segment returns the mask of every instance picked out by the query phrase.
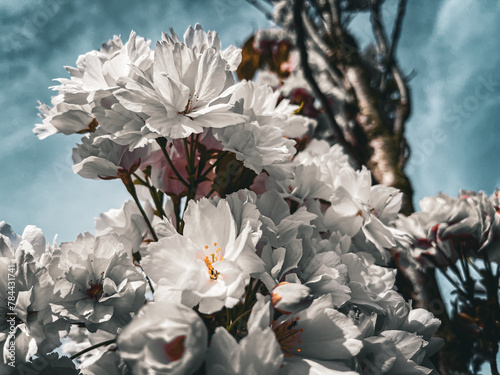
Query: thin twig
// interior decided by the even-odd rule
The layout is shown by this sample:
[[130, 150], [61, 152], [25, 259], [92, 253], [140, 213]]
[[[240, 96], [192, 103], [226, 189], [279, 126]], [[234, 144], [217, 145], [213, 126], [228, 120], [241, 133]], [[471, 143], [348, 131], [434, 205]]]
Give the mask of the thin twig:
[[233, 329], [236, 324], [237, 323], [242, 319], [249, 315], [251, 315], [250, 314], [252, 310], [251, 309], [246, 311], [235, 319], [226, 329], [227, 329], [227, 331], [231, 333]]
[[112, 344], [116, 342], [116, 339], [111, 339], [91, 346], [75, 354], [70, 357], [70, 360], [73, 360], [78, 357], [92, 350], [100, 347], [105, 346]]
[[151, 233], [154, 240], [158, 242], [158, 238], [147, 215], [142, 206], [139, 200], [136, 192], [134, 187], [134, 194], [131, 193], [135, 202], [141, 213]]
[[396, 47], [398, 42], [400, 38], [402, 27], [402, 23], [405, 13], [407, 0], [400, 0], [398, 7], [397, 14], [394, 25], [391, 42], [387, 58], [388, 70], [394, 62], [393, 58]]
[[296, 30], [296, 44], [299, 50], [300, 54], [301, 65], [304, 73], [304, 76], [312, 88], [314, 93], [320, 101], [324, 109], [333, 131], [338, 141], [353, 158], [362, 166], [362, 163], [357, 153], [353, 152], [351, 145], [346, 140], [342, 130], [336, 121], [333, 111], [326, 96], [319, 87], [313, 75], [313, 73], [308, 61], [308, 57], [307, 48], [305, 42], [305, 31], [302, 16], [302, 12], [304, 0], [295, 0], [293, 7], [294, 23]]
[[220, 153], [217, 158], [214, 164], [210, 165], [207, 170], [197, 178], [197, 180], [203, 179], [209, 174], [211, 170], [217, 167], [218, 165], [227, 154], [228, 156], [229, 152], [227, 151], [223, 151], [225, 152]]
[[167, 216], [158, 197], [158, 193], [155, 187], [153, 186], [146, 180], [141, 179], [137, 174], [133, 173], [133, 176], [145, 186], [150, 190], [150, 193], [155, 204], [155, 206], [159, 214], [163, 217], [167, 217]]
[[213, 186], [212, 188], [209, 192], [205, 197], [206, 198], [210, 198], [213, 193], [215, 192], [215, 188]]
[[395, 111], [393, 130], [395, 134], [402, 135], [404, 130], [404, 124], [410, 112], [410, 104], [408, 88], [399, 68], [394, 60], [394, 53], [401, 34], [402, 22], [405, 13], [406, 5], [406, 0], [400, 0], [390, 47], [388, 44], [387, 38], [383, 29], [380, 14], [380, 7], [379, 2], [372, 3], [371, 10], [371, 14], [372, 28], [380, 50], [384, 58], [383, 64], [384, 66], [381, 77], [379, 88], [380, 92], [384, 92], [386, 87], [387, 78], [387, 74], [391, 72], [399, 92], [399, 103]]
[[146, 223], [154, 240], [158, 242], [158, 238], [146, 213], [143, 208], [140, 202], [136, 191], [135, 186], [130, 175], [126, 175], [128, 176], [122, 177], [122, 181], [124, 184], [127, 190], [132, 196]]
[[385, 85], [386, 77], [388, 70], [388, 64], [387, 60], [389, 52], [389, 49], [386, 35], [385, 34], [380, 15], [380, 3], [376, 0], [371, 0], [370, 10], [372, 30], [376, 40], [379, 51], [385, 60], [382, 63], [382, 68], [381, 77], [379, 85], [380, 87], [380, 91], [383, 92]]
[[329, 35], [333, 33], [332, 26], [333, 25], [332, 20], [331, 14], [329, 12], [329, 7], [328, 3], [324, 0], [320, 0], [318, 1], [314, 0], [310, 0], [304, 4], [309, 7], [306, 10], [313, 8], [317, 11], [320, 20], [323, 27]]
[[166, 159], [169, 165], [174, 172], [176, 176], [181, 183], [187, 187], [189, 187], [189, 185], [182, 177], [173, 164], [172, 160], [170, 158], [166, 149], [166, 139], [161, 138], [157, 138], [156, 140], [158, 144], [159, 144]]

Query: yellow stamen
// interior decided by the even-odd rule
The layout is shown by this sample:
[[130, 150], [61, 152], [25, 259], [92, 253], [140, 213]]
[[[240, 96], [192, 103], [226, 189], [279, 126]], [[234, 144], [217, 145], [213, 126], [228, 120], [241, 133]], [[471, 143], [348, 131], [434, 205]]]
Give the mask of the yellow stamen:
[[[225, 260], [224, 259], [224, 257], [220, 255], [222, 251], [220, 247], [218, 247], [215, 252], [208, 255], [205, 255], [204, 259], [203, 259], [208, 269], [208, 271], [209, 275], [212, 280], [217, 280], [220, 273], [213, 267], [213, 263], [221, 261]], [[209, 246], [207, 244], [204, 249], [208, 250]], [[217, 243], [215, 241], [214, 246], [217, 246]]]

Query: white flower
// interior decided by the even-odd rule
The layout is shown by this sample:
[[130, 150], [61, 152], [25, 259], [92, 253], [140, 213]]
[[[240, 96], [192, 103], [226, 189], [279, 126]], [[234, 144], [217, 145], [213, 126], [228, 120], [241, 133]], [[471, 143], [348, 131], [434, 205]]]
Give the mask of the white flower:
[[137, 70], [140, 80], [123, 79], [124, 88], [114, 92], [115, 96], [125, 108], [135, 112], [141, 112], [149, 116], [144, 122], [151, 133], [171, 139], [184, 138], [194, 133], [201, 133], [204, 127], [222, 127], [243, 122], [245, 117], [232, 112], [232, 105], [225, 100], [217, 100], [227, 96], [222, 92], [235, 83], [228, 68], [228, 63], [215, 48], [204, 48], [200, 52], [194, 43], [191, 49], [187, 44], [179, 42], [177, 38], [169, 39], [161, 42], [157, 42], [152, 73]]
[[[280, 344], [283, 351], [291, 356], [298, 356], [311, 359], [326, 360], [347, 359], [358, 353], [362, 345], [358, 339], [359, 331], [352, 321], [337, 310], [333, 309], [330, 298], [327, 296], [316, 300], [310, 307], [296, 314], [289, 316], [284, 316], [278, 321], [273, 323], [273, 329]], [[293, 331], [294, 335], [290, 335]]]
[[487, 252], [494, 259], [498, 259], [498, 240], [500, 236], [500, 216], [495, 206], [495, 201], [488, 197], [482, 192], [461, 191], [459, 198], [453, 198], [441, 193], [434, 197], [427, 197], [421, 200], [420, 205], [422, 212], [415, 212], [409, 217], [400, 216], [395, 223], [397, 230], [398, 247], [401, 253], [406, 255], [410, 262], [414, 259], [418, 260], [417, 266], [437, 266], [445, 268], [455, 263], [464, 251], [463, 255], [471, 258], [482, 257], [482, 252]]
[[63, 95], [58, 95], [52, 98], [52, 102], [53, 108], [39, 101], [39, 116], [43, 119], [42, 124], [36, 124], [33, 131], [39, 139], [44, 139], [49, 136], [57, 133], [61, 133], [68, 135], [77, 133], [80, 134], [89, 132], [91, 133], [95, 131], [98, 125], [97, 121], [92, 113], [92, 107], [86, 103], [66, 103]]
[[266, 178], [266, 190], [274, 189], [278, 190], [283, 197], [292, 199], [301, 203], [307, 200], [315, 199], [330, 200], [334, 190], [337, 186], [339, 173], [342, 168], [352, 168], [349, 158], [343, 151], [341, 147], [337, 145], [331, 147], [324, 141], [320, 141], [312, 140], [306, 149], [297, 154], [293, 162], [293, 177], [280, 180], [277, 177], [275, 181], [270, 177]]
[[271, 300], [275, 309], [285, 314], [289, 314], [297, 312], [306, 308], [313, 302], [313, 296], [310, 289], [306, 286], [297, 283], [281, 282], [271, 291]]
[[157, 146], [149, 144], [141, 148], [137, 148], [131, 152], [128, 146], [120, 145], [108, 139], [102, 139], [98, 142], [94, 142], [96, 138], [102, 135], [102, 130], [99, 130], [89, 136], [83, 137], [81, 144], [77, 144], [77, 147], [73, 149], [73, 158], [74, 164], [72, 168], [74, 172], [85, 178], [93, 179], [106, 178], [119, 178], [122, 171], [128, 174], [135, 172], [140, 165]]
[[400, 329], [410, 332], [415, 333], [422, 336], [425, 340], [430, 341], [432, 335], [436, 332], [442, 322], [437, 318], [430, 312], [426, 310], [421, 308], [417, 308], [409, 312], [407, 319], [402, 325]]
[[242, 81], [233, 87], [230, 102], [234, 103], [242, 101], [242, 113], [250, 117], [250, 121], [256, 121], [262, 126], [274, 126], [282, 129], [284, 136], [290, 138], [301, 138], [308, 130], [309, 125], [313, 122], [311, 119], [296, 114], [300, 107], [290, 103], [289, 99], [280, 99], [281, 92], [279, 90], [275, 91], [269, 86], [265, 85], [259, 85], [251, 81]]
[[295, 154], [294, 141], [283, 138], [283, 131], [277, 127], [269, 126], [261, 126], [256, 122], [249, 122], [249, 123], [237, 125], [225, 128], [220, 132], [215, 133], [216, 137], [220, 140], [223, 145], [223, 150], [235, 153], [237, 159], [243, 161], [245, 167], [253, 170], [254, 172], [259, 173], [264, 169], [269, 173], [281, 179], [291, 176], [292, 165], [286, 162]]
[[[112, 209], [105, 213], [101, 213], [98, 218], [94, 219], [95, 225], [96, 235], [100, 236], [109, 233], [114, 233], [119, 236], [125, 236], [132, 244], [133, 253], [138, 251], [144, 239], [151, 235], [145, 221], [135, 202], [131, 201], [126, 201], [121, 209]], [[149, 221], [153, 221], [153, 209], [149, 201], [146, 202], [145, 211], [147, 213]]]
[[[183, 291], [182, 302], [191, 308], [199, 303], [199, 311], [207, 314], [215, 312], [221, 309], [225, 306], [231, 308], [239, 301], [250, 278], [250, 274], [258, 273], [263, 270], [262, 263], [255, 253], [255, 246], [258, 238], [252, 235], [250, 221], [246, 223], [239, 234], [229, 206], [225, 200], [220, 200], [215, 207], [208, 199], [202, 199], [198, 202], [190, 201], [184, 216], [185, 225], [183, 235], [175, 234], [169, 237], [161, 238], [158, 242], [149, 244], [148, 254], [141, 262], [148, 276], [152, 278], [156, 283], [166, 284], [175, 290]], [[253, 238], [253, 248], [249, 246], [248, 240]]]
[[382, 186], [376, 187], [371, 187], [371, 173], [363, 166], [360, 172], [347, 167], [341, 168], [335, 182], [333, 193], [330, 199], [331, 207], [325, 212], [325, 225], [332, 231], [338, 231], [351, 237], [357, 234], [361, 228], [368, 240], [374, 244], [379, 251], [383, 260], [389, 258], [384, 249], [396, 246], [392, 233], [382, 220], [387, 222], [395, 218], [395, 214], [400, 209], [402, 194], [396, 189]]
[[58, 278], [55, 285], [55, 289], [58, 299], [51, 304], [52, 310], [56, 315], [64, 317], [73, 322], [80, 322], [85, 324], [89, 331], [94, 332], [99, 328], [113, 333], [126, 324], [131, 320], [131, 314], [139, 310], [145, 300], [145, 290], [146, 284], [140, 271], [136, 268], [123, 243], [119, 241], [117, 235], [109, 234], [95, 238], [88, 233], [84, 236], [80, 235], [75, 243], [62, 243], [59, 258], [59, 267], [62, 271], [62, 277]]
[[346, 154], [342, 147], [338, 144], [331, 146], [324, 140], [312, 139], [303, 151], [297, 154], [295, 161], [300, 164], [305, 165], [313, 165], [319, 168], [321, 172], [321, 179], [333, 189], [335, 188], [335, 180], [341, 168], [345, 167], [349, 167], [353, 168], [353, 164], [352, 160], [348, 154]]
[[151, 142], [156, 137], [147, 130], [145, 126], [145, 122], [146, 114], [130, 111], [124, 107], [119, 103], [115, 103], [109, 108], [101, 106], [95, 107], [92, 112], [96, 120], [99, 124], [100, 134], [93, 139], [93, 142], [97, 144], [106, 139], [111, 140], [117, 144], [124, 146], [128, 146], [130, 152], [137, 148], [143, 147]]
[[[206, 49], [211, 48], [219, 52], [221, 56], [227, 63], [227, 69], [230, 71], [235, 71], [238, 67], [241, 61], [241, 50], [232, 45], [224, 50], [221, 50], [221, 43], [217, 33], [214, 31], [210, 31], [206, 32], [202, 29], [201, 25], [197, 23], [194, 28], [189, 26], [184, 35], [184, 42], [187, 47], [192, 50], [195, 55], [201, 55]], [[171, 29], [172, 37], [165, 33], [162, 33], [162, 40], [171, 43], [181, 43], [175, 32]]]
[[212, 375], [258, 375], [262, 374], [271, 375], [275, 375], [279, 373], [281, 363], [283, 360], [283, 355], [277, 342], [273, 331], [269, 328], [262, 330], [258, 329], [252, 330], [238, 343], [234, 337], [230, 335], [224, 327], [217, 327], [215, 333], [212, 337], [211, 345], [207, 357], [207, 374]]
[[389, 330], [387, 331], [383, 331], [380, 335], [389, 339], [396, 345], [396, 353], [395, 360], [389, 371], [385, 372], [388, 374], [430, 374], [433, 369], [418, 365], [425, 359], [425, 348], [429, 343], [419, 336], [408, 332], [395, 330]]
[[[349, 247], [346, 243], [347, 236], [342, 237], [334, 235], [330, 239], [320, 240], [316, 239], [311, 242], [310, 246], [305, 247], [306, 250], [298, 266], [297, 276], [304, 284], [310, 288], [314, 296], [318, 297], [324, 294], [330, 294], [334, 307], [339, 307], [351, 299], [351, 291], [348, 285], [350, 277], [348, 273], [348, 268], [341, 262], [342, 247]], [[287, 281], [291, 280], [292, 274], [287, 276]]]
[[77, 133], [94, 132], [99, 124], [92, 112], [96, 108], [102, 105], [108, 108], [117, 100], [111, 97], [111, 93], [118, 87], [117, 82], [120, 77], [134, 77], [134, 66], [148, 71], [152, 64], [152, 52], [149, 46], [150, 42], [138, 36], [132, 30], [128, 42], [124, 45], [119, 37], [115, 37], [103, 45], [99, 51], [91, 51], [79, 57], [76, 68], [66, 67], [71, 76], [70, 79], [57, 79], [62, 85], [51, 87], [55, 90], [59, 91], [59, 95], [52, 98], [53, 109], [41, 102], [39, 107], [40, 115], [44, 120], [42, 124], [36, 125], [34, 132], [41, 139], [56, 133], [71, 134]]
[[[406, 305], [402, 297], [396, 301], [388, 301], [389, 297], [394, 295], [387, 293], [391, 293], [395, 282], [396, 269], [386, 268], [373, 264], [374, 259], [368, 253], [348, 253], [341, 256], [342, 261], [347, 267], [349, 278], [349, 287], [351, 290], [351, 303], [362, 306], [383, 315], [388, 314], [387, 309], [392, 308], [396, 309], [396, 306], [392, 306], [390, 302], [400, 302]], [[409, 309], [405, 311], [408, 313]]]
[[302, 127], [294, 121], [298, 119], [292, 115], [297, 106], [290, 105], [285, 99], [277, 106], [279, 92], [273, 92], [270, 87], [260, 86], [248, 81], [244, 81], [230, 88], [231, 98], [229, 103], [234, 103], [238, 112], [249, 117], [249, 122], [216, 130], [214, 134], [223, 145], [225, 150], [235, 152], [237, 160], [242, 160], [246, 167], [260, 173], [263, 169], [281, 179], [291, 176], [292, 165], [287, 163], [296, 152], [294, 147], [295, 141], [286, 138], [285, 135], [300, 136], [307, 130], [307, 122]]
[[[271, 190], [258, 197], [257, 206], [261, 214], [260, 220], [263, 222], [263, 235], [259, 244], [262, 248], [261, 257], [265, 264], [265, 272], [258, 276], [265, 284], [269, 291], [281, 281], [286, 273], [297, 268], [299, 262], [303, 254], [302, 242], [299, 238], [299, 234], [303, 230], [307, 232], [311, 231], [310, 223], [316, 216], [310, 213], [303, 206], [292, 214], [286, 201], [275, 191]], [[304, 233], [306, 237], [311, 233]]]
[[83, 93], [89, 94], [99, 90], [103, 90], [116, 87], [116, 81], [121, 77], [130, 75], [133, 71], [132, 66], [136, 66], [146, 70], [152, 64], [151, 58], [152, 52], [150, 48], [150, 42], [141, 37], [137, 37], [133, 30], [130, 34], [128, 42], [124, 45], [119, 37], [116, 36], [103, 45], [99, 51], [91, 51], [79, 57], [76, 64], [77, 68], [65, 67], [71, 75], [71, 79], [57, 79], [62, 84], [53, 88], [65, 94]]
[[180, 304], [175, 304], [164, 301], [151, 303], [142, 308], [134, 319], [120, 334], [117, 342], [120, 356], [131, 366], [133, 373], [138, 375], [155, 374], [192, 374], [198, 367], [203, 362], [207, 345], [207, 330], [202, 320], [192, 309]]
[[430, 221], [430, 215], [425, 212], [415, 212], [408, 217], [400, 214], [398, 218], [393, 224], [396, 229], [394, 232], [398, 250], [400, 255], [398, 261], [401, 264], [406, 267], [410, 266], [415, 266], [418, 268], [429, 266], [433, 267], [437, 264], [444, 267], [448, 265], [447, 259], [437, 250], [433, 241], [429, 237], [427, 225]]
[[[10, 340], [6, 340], [11, 326], [7, 320], [13, 317], [6, 314], [15, 313], [16, 328], [15, 343], [17, 355], [23, 362], [33, 355], [43, 355], [52, 351], [61, 344], [60, 338], [69, 328], [69, 324], [61, 319], [57, 319], [52, 316], [49, 304], [54, 300], [53, 292], [54, 284], [43, 261], [46, 245], [45, 238], [42, 231], [37, 227], [30, 225], [26, 227], [21, 236], [15, 234], [10, 226], [4, 222], [0, 222], [0, 250], [8, 257], [0, 257], [0, 310], [0, 343], [7, 345]], [[5, 245], [6, 249], [1, 250]]]
[[282, 374], [293, 374], [314, 373], [337, 374], [332, 370], [343, 371], [354, 374], [350, 367], [345, 364], [342, 360], [348, 360], [360, 352], [363, 343], [359, 340], [360, 332], [351, 319], [333, 308], [331, 297], [327, 295], [316, 300], [306, 309], [296, 314], [282, 316], [277, 321], [273, 321], [271, 326], [285, 356], [284, 366], [282, 370]]
[[228, 375], [238, 374], [245, 375], [258, 375], [262, 374], [271, 375], [279, 374], [284, 357], [276, 337], [269, 324], [271, 316], [270, 302], [258, 294], [256, 303], [252, 309], [247, 325], [248, 334], [238, 342], [223, 327], [218, 327], [212, 337], [211, 345], [207, 354], [207, 371], [209, 375], [223, 374]]

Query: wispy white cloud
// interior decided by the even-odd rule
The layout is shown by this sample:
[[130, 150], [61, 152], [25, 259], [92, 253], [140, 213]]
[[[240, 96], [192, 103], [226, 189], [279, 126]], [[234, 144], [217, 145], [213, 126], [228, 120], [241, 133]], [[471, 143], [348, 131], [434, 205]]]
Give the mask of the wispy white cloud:
[[87, 181], [71, 172], [71, 148], [78, 138], [58, 135], [39, 142], [32, 132], [33, 127], [39, 120], [35, 106], [38, 98], [47, 102], [54, 93], [47, 87], [54, 84], [51, 79], [68, 76], [62, 65], [74, 66], [78, 55], [97, 48], [115, 34], [127, 38], [132, 28], [140, 35], [155, 41], [161, 38], [161, 31], [173, 27], [180, 36], [190, 24], [201, 23], [204, 28], [218, 31], [224, 46], [231, 44], [242, 44], [255, 29], [269, 24], [265, 17], [247, 3], [230, 0], [193, 1], [171, 0], [152, 0], [145, 2], [126, 0], [88, 1], [78, 0], [22, 0], [16, 1], [0, 0], [0, 130], [0, 176], [0, 220], [6, 220], [18, 231], [22, 231], [25, 225], [32, 224], [40, 226], [50, 238], [58, 232], [60, 240], [73, 240], [78, 232], [93, 229], [93, 220], [100, 212], [119, 207], [127, 197], [126, 191], [115, 181]]
[[[499, 102], [500, 86], [490, 93], [484, 85], [492, 72], [500, 78], [494, 69], [500, 61], [498, 51], [495, 46], [500, 28], [497, 20], [500, 15], [499, 2], [494, 8], [471, 0], [448, 0], [443, 2], [437, 14], [433, 32], [419, 52], [422, 56], [423, 64], [417, 68], [418, 76], [412, 84], [414, 91], [413, 115], [408, 126], [408, 139], [413, 151], [413, 157], [410, 161], [409, 168], [416, 192], [416, 199], [442, 191], [454, 195], [462, 188], [492, 190], [495, 181], [491, 181], [491, 172], [500, 174], [500, 166], [489, 165], [489, 173], [481, 166], [484, 162], [482, 151], [490, 146], [491, 133], [485, 131], [489, 123], [499, 115], [498, 110], [491, 106], [492, 102]], [[484, 172], [484, 176], [479, 176], [479, 171]]]

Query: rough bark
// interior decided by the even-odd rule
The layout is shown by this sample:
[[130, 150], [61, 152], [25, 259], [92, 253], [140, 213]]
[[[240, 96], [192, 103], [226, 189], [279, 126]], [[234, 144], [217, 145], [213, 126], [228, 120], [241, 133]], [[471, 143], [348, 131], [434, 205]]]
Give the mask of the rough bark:
[[[365, 165], [371, 170], [373, 183], [378, 183], [397, 188], [403, 193], [402, 214], [409, 215], [414, 211], [412, 185], [405, 171], [405, 165], [411, 153], [404, 136], [405, 126], [411, 112], [411, 95], [407, 78], [403, 75], [395, 57], [404, 17], [407, 1], [399, 0], [392, 33], [389, 38], [381, 18], [383, 0], [290, 0], [292, 16], [285, 19], [281, 26], [295, 36], [295, 47], [300, 51], [301, 69], [315, 96], [321, 102], [324, 113], [335, 139], [359, 165]], [[471, 340], [464, 336], [459, 321], [450, 321], [436, 279], [434, 269], [420, 271], [411, 266], [401, 255], [394, 252], [394, 264], [398, 269], [397, 283], [399, 290], [406, 299], [411, 300], [414, 308], [424, 308], [434, 313], [443, 322], [437, 336], [444, 337], [446, 344], [434, 362], [442, 374], [454, 371], [468, 373], [467, 364], [471, 357]], [[374, 42], [375, 58], [359, 48], [355, 39], [348, 31], [349, 17], [358, 12], [369, 12]], [[341, 95], [335, 98], [328, 97], [320, 89], [317, 70], [310, 63], [312, 53], [323, 61], [330, 83]], [[258, 0], [245, 0], [255, 6]], [[340, 116], [343, 120], [342, 126], [336, 121]], [[264, 12], [268, 18], [273, 19], [269, 12]], [[330, 104], [332, 99], [336, 101], [334, 107]], [[269, 3], [278, 0], [264, 0]]]
[[[382, 65], [378, 71], [379, 75], [374, 75], [374, 70], [363, 57], [354, 39], [348, 32], [342, 20], [343, 15], [339, 0], [310, 0], [309, 5], [315, 9], [323, 22], [315, 30], [310, 21], [305, 23], [301, 20], [307, 17], [303, 11], [306, 0], [294, 0], [294, 32], [297, 37], [297, 46], [301, 53], [303, 71], [309, 70], [306, 50], [312, 47], [322, 50], [330, 71], [334, 72], [336, 79], [332, 81], [341, 82], [343, 90], [349, 94], [347, 101], [356, 108], [351, 125], [356, 130], [353, 144], [346, 143], [345, 139], [353, 139], [352, 133], [349, 137], [344, 137], [334, 119], [334, 113], [327, 116], [339, 142], [344, 145], [349, 154], [356, 153], [358, 162], [365, 165], [371, 170], [374, 182], [397, 188], [404, 193], [403, 204], [401, 212], [408, 215], [414, 211], [412, 185], [404, 170], [410, 151], [404, 136], [405, 124], [410, 114], [410, 91], [394, 57], [407, 0], [401, 0], [399, 4], [392, 38], [389, 45], [380, 17], [380, 0], [371, 0], [367, 10], [371, 12], [371, 21], [378, 53], [382, 58]], [[398, 286], [404, 297], [412, 302], [414, 308], [424, 308], [434, 313], [442, 322], [438, 335], [444, 338], [446, 343], [435, 363], [442, 373], [453, 371], [467, 372], [468, 352], [471, 348], [456, 331], [457, 326], [450, 321], [437, 283], [434, 270], [420, 271], [412, 267], [408, 267], [399, 259], [394, 259], [398, 269]], [[311, 86], [318, 89], [313, 74], [305, 74], [306, 78]], [[395, 92], [397, 98], [392, 100]]]

